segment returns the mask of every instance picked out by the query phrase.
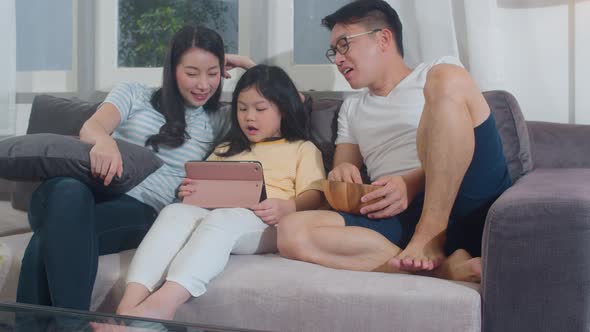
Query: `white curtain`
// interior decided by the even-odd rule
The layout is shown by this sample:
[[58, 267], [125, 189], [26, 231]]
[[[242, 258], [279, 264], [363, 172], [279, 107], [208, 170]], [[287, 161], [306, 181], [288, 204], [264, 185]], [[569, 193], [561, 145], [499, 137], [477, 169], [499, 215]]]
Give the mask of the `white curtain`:
[[0, 136], [14, 135], [15, 131], [15, 120], [16, 116], [15, 95], [16, 73], [16, 36], [15, 13], [15, 0], [1, 0], [0, 5], [0, 45], [2, 45], [2, 51], [0, 51]]
[[405, 61], [411, 66], [430, 61], [445, 55], [453, 55], [458, 57], [483, 91], [499, 89], [509, 91], [516, 97], [527, 120], [578, 123], [590, 123], [589, 100], [587, 92], [590, 87], [589, 71], [586, 59], [590, 53], [590, 42], [588, 30], [588, 20], [590, 9], [590, 0], [386, 0], [399, 12], [404, 28]]
[[441, 56], [450, 55], [458, 57], [477, 82], [482, 90], [501, 89], [504, 82], [504, 67], [503, 63], [504, 53], [499, 37], [496, 0], [387, 0], [398, 11], [404, 26], [404, 45], [406, 62], [411, 66], [424, 62], [432, 61]]

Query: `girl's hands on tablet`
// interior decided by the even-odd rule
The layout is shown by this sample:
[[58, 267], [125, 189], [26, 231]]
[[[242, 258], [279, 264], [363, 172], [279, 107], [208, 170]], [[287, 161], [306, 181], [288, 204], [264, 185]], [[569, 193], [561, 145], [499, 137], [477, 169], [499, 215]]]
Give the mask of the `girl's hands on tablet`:
[[252, 207], [252, 211], [268, 225], [273, 225], [278, 224], [283, 217], [287, 215], [296, 211], [295, 201], [293, 200], [276, 199], [270, 198], [272, 199], [267, 199], [260, 203]]
[[177, 197], [182, 200], [185, 197], [189, 196], [196, 191], [196, 189], [192, 180], [188, 178], [184, 178], [181, 183], [178, 189]]

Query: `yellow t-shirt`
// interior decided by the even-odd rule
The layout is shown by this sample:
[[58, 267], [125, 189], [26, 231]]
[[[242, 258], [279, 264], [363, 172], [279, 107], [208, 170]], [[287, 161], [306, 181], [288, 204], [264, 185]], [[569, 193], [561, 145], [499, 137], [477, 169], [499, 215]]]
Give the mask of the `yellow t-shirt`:
[[[320, 180], [325, 179], [325, 173], [321, 153], [317, 147], [311, 142], [302, 140], [290, 142], [284, 139], [280, 140], [251, 144], [251, 151], [246, 151], [230, 157], [221, 157], [213, 153], [206, 159], [213, 161], [227, 160], [244, 161], [259, 161], [262, 165], [266, 188], [267, 198], [293, 199], [307, 190], [322, 190]], [[225, 152], [229, 147], [224, 143], [216, 148], [214, 152]]]

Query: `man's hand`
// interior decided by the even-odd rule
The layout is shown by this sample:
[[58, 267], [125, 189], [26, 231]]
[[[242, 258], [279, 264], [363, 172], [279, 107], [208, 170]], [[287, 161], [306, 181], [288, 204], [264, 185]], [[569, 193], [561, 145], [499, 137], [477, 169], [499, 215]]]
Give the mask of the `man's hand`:
[[283, 217], [287, 215], [296, 211], [295, 201], [293, 200], [276, 199], [270, 198], [272, 199], [267, 199], [251, 208], [254, 213], [265, 223], [268, 225], [273, 225], [278, 224]]
[[367, 214], [368, 217], [374, 219], [387, 218], [398, 214], [402, 212], [407, 208], [409, 203], [407, 186], [404, 180], [401, 176], [382, 176], [372, 183], [374, 185], [383, 186], [367, 194], [361, 198], [361, 202], [367, 202], [372, 200], [381, 198], [380, 200], [370, 205], [364, 207], [359, 211], [363, 214]]
[[354, 165], [350, 163], [345, 163], [338, 164], [333, 170], [329, 172], [327, 179], [331, 181], [341, 181], [345, 182], [361, 184], [363, 183], [361, 175], [359, 169]]

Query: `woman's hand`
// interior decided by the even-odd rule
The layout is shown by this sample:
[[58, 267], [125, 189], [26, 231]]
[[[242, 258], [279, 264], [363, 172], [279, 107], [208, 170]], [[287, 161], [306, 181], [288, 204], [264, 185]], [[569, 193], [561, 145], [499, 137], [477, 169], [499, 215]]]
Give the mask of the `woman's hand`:
[[268, 225], [273, 225], [278, 224], [283, 217], [287, 215], [296, 211], [296, 206], [294, 200], [275, 199], [267, 199], [262, 202], [251, 208], [254, 213], [265, 223]]
[[115, 175], [121, 178], [123, 170], [122, 160], [120, 152], [116, 143], [112, 137], [108, 136], [95, 142], [96, 143], [89, 152], [90, 157], [91, 169], [92, 175], [104, 179], [104, 185], [108, 186]]
[[192, 179], [188, 178], [184, 178], [181, 183], [178, 189], [177, 197], [181, 200], [182, 200], [186, 197], [192, 195], [196, 190]]
[[256, 65], [254, 61], [248, 57], [234, 54], [225, 54], [225, 70], [224, 77], [229, 79], [231, 76], [228, 71], [235, 68], [239, 68], [248, 69]]

